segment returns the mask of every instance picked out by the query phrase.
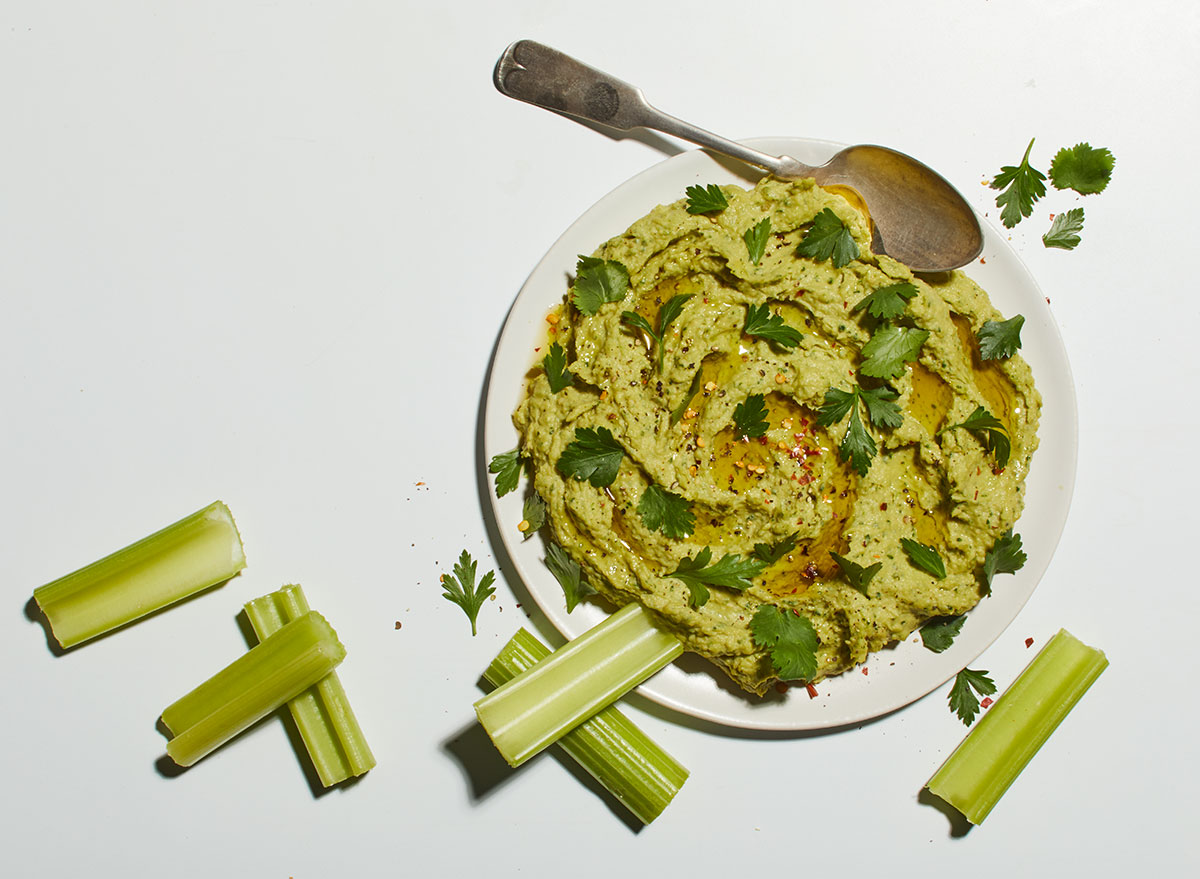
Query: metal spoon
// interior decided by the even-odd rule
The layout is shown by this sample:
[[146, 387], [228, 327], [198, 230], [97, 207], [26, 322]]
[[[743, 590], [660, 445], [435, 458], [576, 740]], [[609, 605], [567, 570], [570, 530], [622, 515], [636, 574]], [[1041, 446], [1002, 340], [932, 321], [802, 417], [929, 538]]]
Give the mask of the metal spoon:
[[963, 266], [978, 257], [983, 247], [982, 231], [971, 207], [946, 179], [916, 159], [885, 147], [870, 145], [848, 146], [823, 165], [814, 168], [787, 156], [773, 156], [753, 150], [659, 111], [647, 102], [641, 90], [546, 46], [527, 39], [511, 44], [497, 62], [493, 78], [499, 92], [516, 99], [620, 130], [651, 128], [762, 168], [780, 179], [814, 178], [819, 185], [851, 187], [866, 204], [873, 226], [872, 250], [896, 258], [917, 272], [940, 272]]

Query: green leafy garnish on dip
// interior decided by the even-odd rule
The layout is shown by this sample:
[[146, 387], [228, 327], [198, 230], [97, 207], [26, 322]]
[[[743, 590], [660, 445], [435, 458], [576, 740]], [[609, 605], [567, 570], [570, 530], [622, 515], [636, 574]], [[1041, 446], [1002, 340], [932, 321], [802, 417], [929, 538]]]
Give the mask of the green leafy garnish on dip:
[[810, 680], [815, 676], [817, 668], [816, 653], [819, 642], [814, 628], [807, 618], [791, 611], [768, 604], [761, 604], [750, 622], [750, 629], [754, 640], [757, 645], [769, 651], [776, 672], [781, 680]]
[[740, 435], [749, 438], [755, 438], [763, 436], [769, 427], [766, 417], [767, 413], [764, 394], [752, 394], [744, 401], [735, 407], [733, 416], [736, 429]]
[[726, 554], [718, 561], [710, 565], [712, 554], [711, 548], [707, 546], [693, 558], [687, 556], [679, 562], [677, 568], [666, 576], [680, 580], [689, 588], [691, 605], [699, 609], [707, 602], [710, 594], [707, 586], [714, 586], [739, 591], [750, 588], [752, 584], [749, 578], [759, 575], [768, 566], [760, 560], [745, 558], [732, 553]]
[[835, 560], [849, 584], [863, 595], [868, 597], [868, 584], [882, 568], [882, 562], [877, 562], [865, 567], [831, 550], [830, 554]]
[[901, 538], [901, 544], [912, 563], [917, 567], [938, 579], [945, 579], [946, 575], [945, 565], [940, 555], [934, 547], [920, 543], [910, 538]]
[[764, 219], [744, 233], [743, 238], [746, 244], [750, 260], [754, 265], [758, 265], [765, 251], [766, 246], [771, 234], [771, 227], [769, 219]]
[[555, 342], [550, 345], [548, 352], [542, 360], [544, 370], [552, 392], [557, 393], [569, 386], [573, 382], [574, 376], [567, 368], [567, 359], [565, 351], [559, 343]]
[[838, 423], [849, 413], [850, 421], [839, 447], [839, 455], [842, 461], [849, 461], [859, 475], [865, 475], [877, 451], [875, 440], [867, 430], [859, 416], [858, 403], [862, 402], [871, 423], [877, 427], [893, 429], [900, 426], [903, 416], [899, 407], [893, 402], [897, 396], [896, 392], [885, 386], [869, 390], [856, 384], [850, 392], [832, 388], [826, 391], [823, 404], [817, 414], [817, 424], [828, 427]]
[[688, 537], [693, 531], [695, 526], [695, 518], [686, 499], [655, 484], [651, 484], [644, 491], [639, 502], [638, 511], [644, 525], [651, 530], [661, 530], [664, 535], [672, 539]]
[[841, 220], [830, 208], [826, 207], [817, 213], [809, 229], [795, 251], [796, 255], [820, 261], [831, 259], [835, 268], [842, 268], [858, 257], [859, 253], [858, 246], [849, 230]]
[[688, 186], [685, 191], [687, 198], [687, 212], [691, 214], [703, 214], [721, 211], [728, 207], [728, 202], [720, 187], [715, 184], [708, 184], [705, 188], [698, 185]]
[[581, 567], [557, 543], [549, 542], [546, 547], [546, 565], [563, 589], [567, 612], [572, 612], [582, 597], [595, 591], [583, 577]]
[[924, 646], [933, 652], [940, 653], [949, 648], [961, 630], [966, 618], [965, 613], [952, 617], [939, 617], [931, 619], [920, 628], [920, 635]]
[[905, 311], [908, 301], [914, 297], [918, 291], [917, 287], [910, 282], [899, 282], [878, 288], [859, 301], [851, 311], [857, 311], [865, 308], [870, 315], [878, 319], [889, 319], [897, 317]]
[[795, 348], [803, 338], [800, 332], [786, 324], [781, 316], [771, 313], [768, 304], [764, 303], [758, 306], [748, 305], [743, 332], [748, 335], [764, 339], [783, 348]]
[[558, 470], [565, 475], [580, 480], [586, 479], [593, 487], [602, 488], [611, 485], [615, 479], [624, 454], [624, 448], [607, 427], [593, 428], [576, 428], [574, 440], [567, 445], [556, 464]]
[[579, 255], [577, 264], [576, 279], [572, 289], [572, 301], [577, 309], [584, 315], [594, 315], [602, 305], [623, 300], [629, 289], [630, 279], [628, 271], [620, 262]]
[[663, 304], [660, 308], [658, 316], [658, 329], [654, 329], [643, 316], [633, 311], [623, 311], [621, 317], [622, 322], [644, 332], [656, 343], [657, 351], [657, 373], [662, 374], [665, 345], [664, 347], [666, 329], [681, 313], [686, 302], [692, 298], [692, 294], [681, 294], [673, 297]]
[[985, 360], [1011, 358], [1021, 346], [1020, 333], [1025, 320], [1021, 314], [1004, 321], [987, 320], [981, 327], [977, 335], [981, 358]]
[[1007, 466], [1011, 451], [1011, 443], [1002, 422], [986, 410], [983, 406], [978, 406], [965, 421], [951, 426], [945, 429], [964, 428], [972, 432], [984, 446], [987, 451], [994, 454], [998, 468], [1002, 470]]

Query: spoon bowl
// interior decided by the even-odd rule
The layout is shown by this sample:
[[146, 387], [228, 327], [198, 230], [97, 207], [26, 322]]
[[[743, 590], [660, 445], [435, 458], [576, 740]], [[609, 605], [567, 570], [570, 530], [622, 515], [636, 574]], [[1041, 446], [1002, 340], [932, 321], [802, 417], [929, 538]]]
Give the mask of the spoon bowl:
[[788, 156], [769, 156], [659, 111], [647, 102], [641, 90], [549, 47], [528, 39], [511, 44], [496, 63], [493, 80], [500, 93], [538, 106], [620, 130], [643, 128], [659, 131], [762, 168], [780, 179], [813, 178], [819, 185], [840, 190], [865, 207], [872, 225], [872, 250], [903, 262], [916, 272], [943, 272], [968, 264], [981, 254], [984, 236], [973, 209], [948, 181], [924, 164], [905, 154], [885, 147], [868, 145], [846, 147], [821, 166], [810, 166]]

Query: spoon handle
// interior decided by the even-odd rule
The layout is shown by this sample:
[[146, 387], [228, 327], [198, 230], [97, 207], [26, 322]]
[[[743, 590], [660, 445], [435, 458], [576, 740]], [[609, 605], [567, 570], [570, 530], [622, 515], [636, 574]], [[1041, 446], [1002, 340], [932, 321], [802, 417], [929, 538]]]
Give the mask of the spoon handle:
[[509, 46], [498, 61], [494, 73], [494, 83], [501, 94], [545, 108], [621, 130], [641, 127], [672, 135], [711, 150], [763, 168], [780, 178], [803, 176], [812, 169], [788, 157], [775, 157], [748, 148], [660, 111], [647, 102], [641, 90], [545, 45], [529, 40], [520, 40]]

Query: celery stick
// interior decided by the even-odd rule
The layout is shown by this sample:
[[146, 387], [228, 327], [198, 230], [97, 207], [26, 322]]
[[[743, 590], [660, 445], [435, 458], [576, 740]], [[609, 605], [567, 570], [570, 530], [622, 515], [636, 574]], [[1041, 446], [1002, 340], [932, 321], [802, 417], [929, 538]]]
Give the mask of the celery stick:
[[242, 544], [229, 509], [219, 501], [119, 551], [35, 590], [33, 596], [50, 623], [51, 632], [65, 649], [130, 622], [231, 578], [246, 565]]
[[326, 676], [342, 661], [345, 652], [334, 631], [320, 614], [311, 611], [284, 626], [162, 712], [161, 720], [174, 737], [168, 742], [167, 753], [180, 766], [189, 766]]
[[957, 809], [973, 824], [980, 824], [1018, 775], [1109, 663], [1103, 652], [1083, 644], [1065, 630], [1059, 630], [932, 777], [926, 786], [933, 793]]
[[675, 637], [658, 629], [641, 606], [631, 603], [548, 657], [475, 703], [476, 715], [498, 749], [512, 767], [520, 764], [658, 671], [683, 652], [683, 646]]
[[[366, 772], [375, 766], [376, 762], [357, 721], [336, 672], [331, 672], [316, 684], [289, 701], [287, 705], [323, 786], [328, 787]], [[263, 641], [287, 623], [309, 612], [310, 607], [300, 585], [287, 585], [277, 591], [253, 600], [245, 605], [246, 614], [259, 640]]]
[[[562, 749], [645, 824], [652, 822], [670, 802], [688, 777], [689, 772], [614, 706], [609, 705], [557, 740]], [[498, 687], [552, 653], [527, 629], [521, 627], [484, 672], [485, 681]]]

